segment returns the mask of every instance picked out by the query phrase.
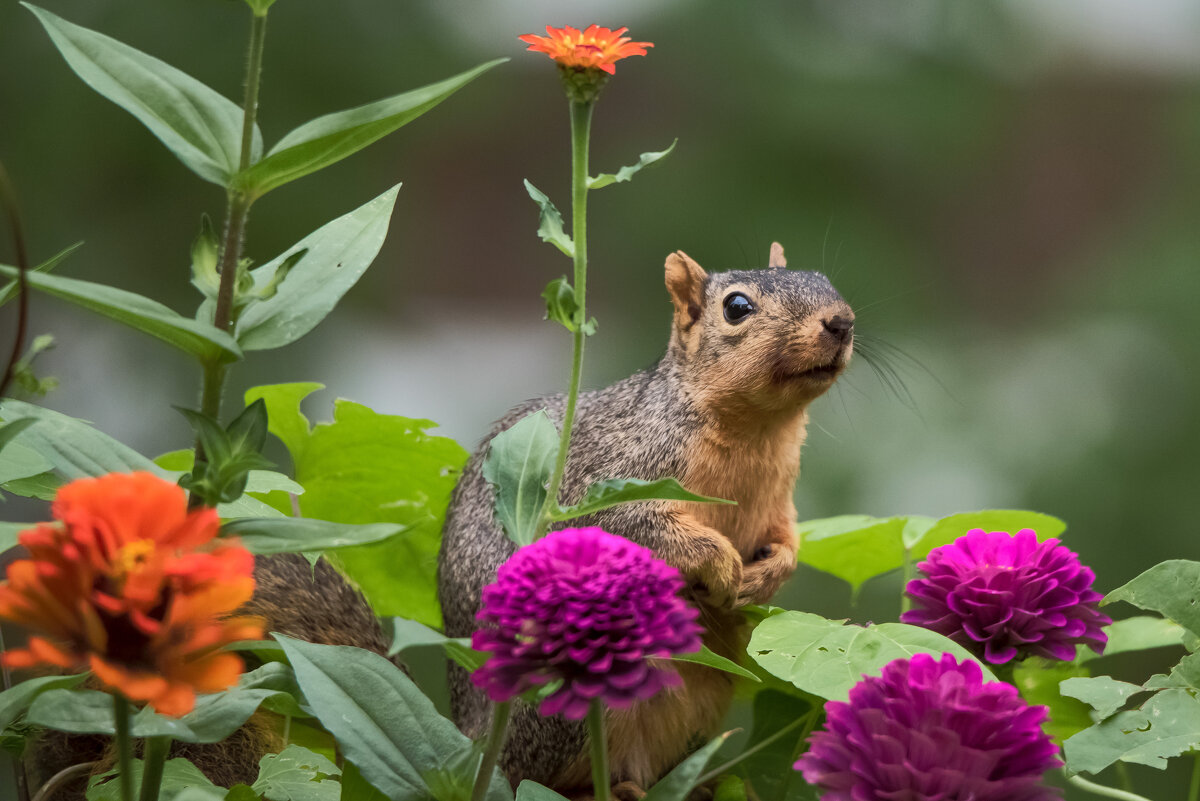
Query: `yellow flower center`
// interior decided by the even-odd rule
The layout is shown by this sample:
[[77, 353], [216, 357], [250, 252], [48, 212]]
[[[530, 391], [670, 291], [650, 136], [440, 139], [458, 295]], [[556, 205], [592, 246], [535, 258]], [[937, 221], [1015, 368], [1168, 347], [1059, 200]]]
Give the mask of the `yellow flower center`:
[[145, 566], [155, 553], [155, 545], [154, 541], [147, 539], [132, 542], [121, 548], [114, 561], [115, 577], [122, 581], [132, 573]]

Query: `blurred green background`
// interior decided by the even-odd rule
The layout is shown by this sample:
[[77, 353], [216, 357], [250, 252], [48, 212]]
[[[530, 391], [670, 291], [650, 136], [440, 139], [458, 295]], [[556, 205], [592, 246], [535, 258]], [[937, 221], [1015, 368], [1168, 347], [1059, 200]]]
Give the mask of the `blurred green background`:
[[[525, 177], [567, 207], [569, 161], [566, 108], [553, 66], [515, 39], [548, 23], [621, 25], [656, 45], [647, 57], [622, 61], [596, 112], [592, 172], [609, 171], [680, 138], [675, 154], [633, 180], [592, 195], [590, 300], [601, 330], [589, 343], [585, 385], [598, 387], [653, 362], [664, 349], [670, 319], [661, 266], [666, 253], [683, 248], [709, 270], [764, 265], [771, 240], [783, 242], [792, 268], [824, 270], [858, 311], [858, 331], [890, 356], [884, 381], [861, 359], [814, 411], [796, 503], [804, 519], [848, 513], [937, 515], [985, 507], [1033, 508], [1067, 520], [1067, 540], [1109, 590], [1163, 559], [1200, 557], [1190, 494], [1200, 481], [1200, 372], [1196, 299], [1200, 294], [1200, 5], [1182, 0], [975, 0], [572, 1], [568, 0], [278, 0], [269, 27], [259, 121], [269, 144], [306, 119], [440, 79], [498, 55], [514, 58], [392, 137], [328, 170], [275, 191], [252, 210], [247, 255], [266, 262], [314, 228], [403, 181], [389, 239], [375, 265], [322, 327], [288, 350], [253, 353], [234, 373], [230, 399], [252, 384], [317, 379], [330, 388], [307, 406], [311, 418], [328, 419], [335, 395], [387, 412], [434, 419], [469, 449], [514, 402], [565, 387], [570, 344], [561, 327], [542, 321], [541, 288], [570, 264], [535, 236], [536, 210], [521, 186]], [[0, 7], [0, 152], [18, 189], [34, 262], [79, 239], [87, 243], [58, 272], [140, 291], [189, 314], [200, 298], [188, 283], [188, 247], [203, 213], [222, 219], [223, 193], [193, 177], [131, 117], [77, 81], [29, 12], [8, 1]], [[171, 349], [47, 298], [34, 296], [31, 334], [54, 333], [59, 345], [38, 366], [62, 382], [46, 404], [84, 418], [150, 456], [188, 444], [191, 434], [170, 404], [196, 405], [199, 372]], [[48, 9], [168, 61], [240, 102], [248, 11], [233, 0], [43, 0]], [[865, 620], [894, 618], [899, 579], [877, 579], [851, 611], [847, 587], [802, 567], [780, 601], [785, 605]], [[1185, 778], [1138, 771], [1139, 789], [1168, 798]], [[43, 507], [15, 501], [3, 510], [9, 519], [42, 517]], [[1132, 660], [1118, 672], [1140, 682], [1156, 664]], [[15, 323], [9, 306], [0, 322], [4, 353]]]

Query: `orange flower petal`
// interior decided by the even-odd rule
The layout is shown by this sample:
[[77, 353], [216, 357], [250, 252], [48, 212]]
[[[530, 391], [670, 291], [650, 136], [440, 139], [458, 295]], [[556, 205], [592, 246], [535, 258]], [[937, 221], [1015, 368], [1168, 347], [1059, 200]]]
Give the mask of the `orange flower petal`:
[[147, 701], [160, 695], [168, 688], [167, 680], [159, 675], [143, 671], [130, 670], [105, 660], [94, 654], [89, 659], [89, 667], [101, 682], [133, 701]]
[[560, 28], [546, 27], [547, 37], [527, 33], [517, 38], [530, 45], [527, 50], [546, 54], [561, 66], [578, 69], [596, 68], [610, 74], [615, 74], [615, 61], [634, 55], [646, 55], [646, 48], [655, 46], [649, 42], [633, 42], [623, 35], [628, 29], [624, 27], [614, 30], [592, 24], [582, 32], [571, 26]]

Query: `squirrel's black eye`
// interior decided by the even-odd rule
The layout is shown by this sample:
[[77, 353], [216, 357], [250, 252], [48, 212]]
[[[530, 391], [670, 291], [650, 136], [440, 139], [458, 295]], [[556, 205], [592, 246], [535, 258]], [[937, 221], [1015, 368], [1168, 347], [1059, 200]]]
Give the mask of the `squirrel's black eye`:
[[756, 311], [755, 307], [748, 297], [744, 294], [740, 292], [734, 292], [725, 297], [723, 304], [725, 319], [729, 322], [735, 324], [739, 323], [746, 317]]

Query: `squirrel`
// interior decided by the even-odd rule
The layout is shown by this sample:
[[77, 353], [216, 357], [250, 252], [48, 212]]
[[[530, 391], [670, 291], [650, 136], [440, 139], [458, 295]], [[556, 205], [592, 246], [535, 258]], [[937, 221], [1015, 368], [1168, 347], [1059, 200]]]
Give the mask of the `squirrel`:
[[[810, 403], [829, 389], [846, 366], [853, 350], [853, 312], [822, 273], [787, 270], [782, 246], [772, 243], [768, 268], [709, 274], [682, 250], [665, 258], [665, 282], [674, 310], [668, 349], [658, 364], [605, 388], [580, 394], [559, 502], [576, 503], [591, 483], [608, 478], [677, 478], [689, 491], [736, 501], [737, 505], [652, 501], [625, 504], [555, 527], [598, 526], [648, 547], [681, 572], [701, 613], [705, 646], [736, 661], [745, 639], [741, 605], [766, 602], [794, 571], [798, 560], [793, 496]], [[622, 710], [607, 711], [611, 779], [614, 786], [646, 788], [715, 734], [733, 696], [730, 675], [697, 664], [676, 663], [684, 685]], [[493, 518], [493, 490], [480, 473], [491, 437], [541, 408], [561, 427], [566, 398], [555, 395], [525, 402], [500, 419], [465, 468], [450, 502], [439, 558], [438, 588], [448, 637], [468, 637], [475, 629], [482, 591], [516, 548]], [[589, 794], [592, 786], [585, 723], [541, 716], [529, 704], [517, 703], [513, 709], [501, 767], [513, 784], [529, 778], [567, 795]], [[479, 739], [490, 727], [491, 705], [461, 667], [450, 666], [451, 705], [455, 722], [466, 735]]]

